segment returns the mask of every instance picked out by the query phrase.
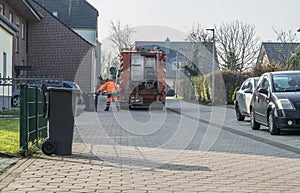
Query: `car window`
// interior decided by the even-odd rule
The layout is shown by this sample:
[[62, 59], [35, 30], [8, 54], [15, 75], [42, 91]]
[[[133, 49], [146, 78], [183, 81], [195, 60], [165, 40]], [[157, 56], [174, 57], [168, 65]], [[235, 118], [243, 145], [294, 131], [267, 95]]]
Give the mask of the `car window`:
[[252, 82], [249, 82], [248, 87], [248, 89], [252, 91], [253, 87]]
[[264, 77], [261, 83], [258, 88], [260, 89], [264, 89], [268, 90], [269, 88], [269, 82], [267, 78], [265, 77]]
[[254, 88], [256, 86], [259, 80], [259, 78], [254, 78]]
[[281, 92], [285, 91], [289, 91], [293, 90], [298, 89], [300, 88], [300, 74], [294, 73], [296, 74], [285, 74], [273, 75], [274, 88], [275, 92], [277, 91]]
[[246, 80], [242, 86], [242, 90], [244, 90], [248, 88], [249, 81], [247, 79], [247, 82]]

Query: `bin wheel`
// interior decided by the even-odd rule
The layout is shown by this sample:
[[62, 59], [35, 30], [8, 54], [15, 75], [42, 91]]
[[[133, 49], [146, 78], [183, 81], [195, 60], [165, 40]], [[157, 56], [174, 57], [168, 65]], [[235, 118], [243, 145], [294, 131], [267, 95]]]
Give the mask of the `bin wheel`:
[[49, 156], [53, 154], [54, 152], [55, 154], [56, 146], [56, 145], [54, 141], [50, 140], [47, 140], [43, 143], [42, 148], [42, 152], [47, 155]]

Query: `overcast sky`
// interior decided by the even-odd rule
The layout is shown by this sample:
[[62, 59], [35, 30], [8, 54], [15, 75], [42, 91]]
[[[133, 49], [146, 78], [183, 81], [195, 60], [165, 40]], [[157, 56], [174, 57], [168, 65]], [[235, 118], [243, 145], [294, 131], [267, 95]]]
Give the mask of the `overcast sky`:
[[[255, 26], [257, 36], [263, 41], [276, 41], [276, 36], [272, 29], [287, 31], [291, 30], [296, 33], [300, 26], [300, 0], [126, 0], [86, 0], [91, 4], [99, 11], [98, 25], [99, 31], [99, 40], [101, 41], [109, 36], [110, 26], [110, 22], [119, 20], [124, 24], [128, 24], [132, 27], [142, 28], [153, 25], [160, 26], [164, 29], [171, 28], [184, 34], [188, 32], [194, 24], [198, 23], [205, 28], [210, 28], [217, 25], [234, 21], [240, 21]], [[151, 33], [162, 31], [156, 28]], [[300, 40], [300, 32], [297, 39]], [[169, 31], [165, 33], [171, 33]]]

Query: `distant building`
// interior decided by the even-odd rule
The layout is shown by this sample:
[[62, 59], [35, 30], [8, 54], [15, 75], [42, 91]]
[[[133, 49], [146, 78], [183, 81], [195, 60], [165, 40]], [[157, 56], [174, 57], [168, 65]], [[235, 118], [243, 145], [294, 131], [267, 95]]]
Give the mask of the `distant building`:
[[[137, 49], [152, 49], [150, 50], [160, 49], [165, 51], [167, 55], [167, 73], [166, 80], [167, 84], [173, 88], [175, 87], [175, 81], [178, 76], [190, 76], [184, 69], [192, 64], [196, 65], [202, 75], [207, 74], [212, 72], [212, 47], [213, 43], [211, 42], [196, 43], [190, 42], [171, 42], [167, 37], [167, 41], [136, 41], [135, 45]], [[215, 62], [217, 63], [217, 59]]]
[[295, 50], [300, 44], [300, 43], [291, 43], [271, 42], [263, 42], [261, 46], [257, 62], [258, 65], [266, 66], [270, 64], [276, 64], [280, 66], [280, 67], [284, 67], [286, 65], [287, 61], [291, 55], [292, 54], [293, 54]]

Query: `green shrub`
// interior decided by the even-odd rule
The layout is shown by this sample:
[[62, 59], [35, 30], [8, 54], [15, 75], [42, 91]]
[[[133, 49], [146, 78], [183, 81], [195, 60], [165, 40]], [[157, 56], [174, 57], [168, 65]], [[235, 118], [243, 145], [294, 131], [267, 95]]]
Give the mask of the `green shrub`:
[[[240, 75], [239, 73], [230, 71], [220, 71], [215, 73], [215, 104], [232, 104], [235, 98], [235, 94], [236, 90], [242, 83], [247, 77], [246, 75]], [[212, 76], [213, 75], [209, 74], [204, 76], [198, 76], [190, 78], [185, 80], [183, 91], [183, 98], [188, 101], [192, 101], [196, 100], [198, 102], [202, 104], [208, 104], [212, 102], [211, 94]]]

